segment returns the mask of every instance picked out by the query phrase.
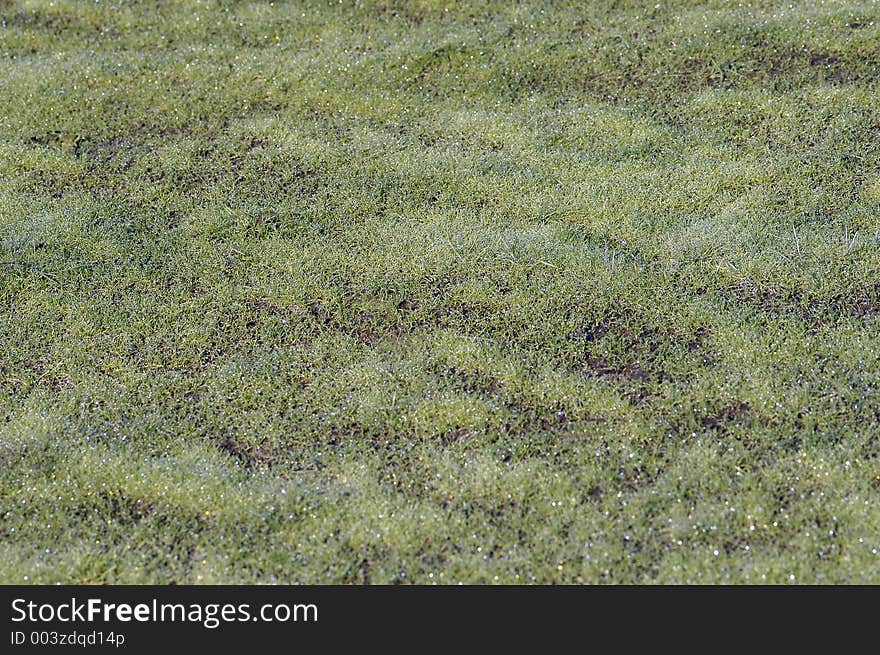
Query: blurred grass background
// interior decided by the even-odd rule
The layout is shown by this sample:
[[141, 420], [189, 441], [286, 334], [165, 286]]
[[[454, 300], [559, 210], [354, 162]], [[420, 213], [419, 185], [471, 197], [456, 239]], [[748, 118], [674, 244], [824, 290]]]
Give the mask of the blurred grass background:
[[7, 583], [455, 583], [683, 583], [880, 582], [880, 249], [880, 6], [871, 1], [779, 2], [471, 2], [435, 1], [295, 2], [2, 0], [0, 6], [0, 581]]

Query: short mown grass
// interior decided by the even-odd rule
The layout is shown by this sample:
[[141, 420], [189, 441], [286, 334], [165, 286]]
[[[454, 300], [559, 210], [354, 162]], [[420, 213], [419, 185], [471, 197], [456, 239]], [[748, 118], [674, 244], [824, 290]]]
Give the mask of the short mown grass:
[[316, 2], [0, 0], [0, 581], [7, 583], [746, 583], [880, 583], [880, 6], [873, 1], [710, 1], [497, 2], [438, 0]]

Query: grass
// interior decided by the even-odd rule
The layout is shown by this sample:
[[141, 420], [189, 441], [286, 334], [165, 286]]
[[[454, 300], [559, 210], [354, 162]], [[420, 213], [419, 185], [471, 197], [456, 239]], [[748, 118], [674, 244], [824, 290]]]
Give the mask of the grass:
[[314, 2], [1, 0], [0, 16], [0, 583], [879, 583], [880, 569], [880, 9], [874, 1], [460, 2], [441, 0]]

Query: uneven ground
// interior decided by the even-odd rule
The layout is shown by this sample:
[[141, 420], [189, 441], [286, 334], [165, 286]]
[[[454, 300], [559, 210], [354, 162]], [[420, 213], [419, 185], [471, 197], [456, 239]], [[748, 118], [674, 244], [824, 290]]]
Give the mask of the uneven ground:
[[0, 582], [371, 582], [733, 582], [880, 582], [880, 4], [873, 2], [477, 2], [0, 1]]

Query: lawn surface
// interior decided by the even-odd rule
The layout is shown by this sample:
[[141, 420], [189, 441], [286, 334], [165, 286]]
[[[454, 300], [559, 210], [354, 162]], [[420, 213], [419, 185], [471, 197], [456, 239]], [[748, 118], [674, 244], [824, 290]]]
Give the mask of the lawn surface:
[[0, 0], [0, 583], [35, 583], [427, 583], [880, 582], [880, 7], [873, 1], [456, 2], [442, 0], [313, 2]]

